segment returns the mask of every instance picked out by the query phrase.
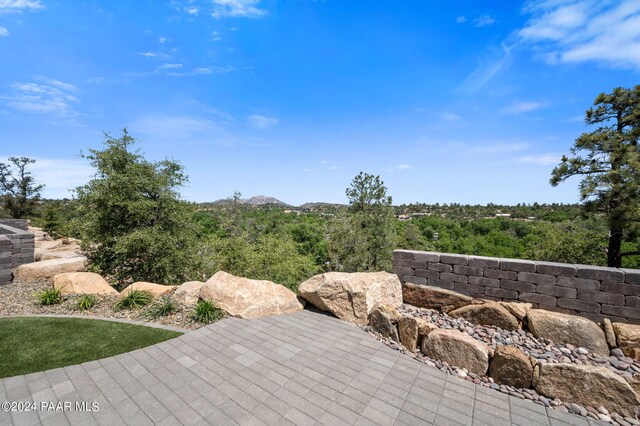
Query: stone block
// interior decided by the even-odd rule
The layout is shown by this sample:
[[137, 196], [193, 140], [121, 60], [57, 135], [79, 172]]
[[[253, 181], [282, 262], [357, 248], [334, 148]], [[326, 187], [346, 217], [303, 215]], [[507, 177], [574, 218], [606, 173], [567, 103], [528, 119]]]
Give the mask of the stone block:
[[411, 283], [423, 285], [427, 285], [427, 279], [423, 277], [420, 277], [412, 275], [404, 275], [402, 281], [406, 283]]
[[496, 269], [484, 269], [484, 276], [488, 278], [512, 280], [516, 281], [517, 277], [517, 272], [513, 271], [507, 271]]
[[518, 300], [518, 293], [515, 291], [502, 288], [485, 287], [485, 295], [498, 298], [512, 300]]
[[519, 294], [518, 299], [525, 302], [534, 303], [550, 306], [557, 306], [557, 299], [553, 296], [535, 293], [523, 292]]
[[426, 267], [426, 261], [414, 260], [404, 260], [403, 263], [403, 267], [406, 267], [414, 269], [425, 269]]
[[579, 290], [578, 295], [580, 300], [589, 301], [613, 305], [625, 305], [625, 296], [620, 294], [598, 291], [597, 292], [591, 291]]
[[560, 263], [552, 262], [536, 261], [536, 272], [544, 274], [559, 276], [572, 277], [576, 276], [577, 269], [575, 265], [569, 264]]
[[495, 269], [499, 269], [500, 260], [497, 258], [477, 256], [473, 256], [469, 258], [469, 266], [472, 267], [488, 268]]
[[548, 285], [555, 285], [557, 281], [555, 276], [535, 273], [525, 272], [518, 272], [518, 281], [528, 282], [530, 283]]
[[640, 297], [634, 296], [627, 296], [626, 298], [625, 305], [629, 307], [638, 308], [640, 308]]
[[435, 279], [439, 278], [440, 274], [438, 271], [429, 270], [423, 269], [416, 269], [414, 273], [415, 276], [427, 278]]
[[408, 275], [412, 275], [414, 274], [414, 270], [411, 268], [405, 267], [401, 267], [399, 268], [394, 268], [394, 273], [395, 273], [399, 276]]
[[567, 298], [571, 298], [575, 299], [577, 296], [577, 290], [572, 288], [555, 286], [556, 285], [545, 285], [541, 284], [536, 287], [536, 292], [538, 293], [550, 295], [558, 297]]
[[560, 286], [592, 291], [600, 290], [600, 281], [596, 280], [578, 278], [574, 277], [569, 277], [559, 276], [557, 279], [557, 284]]
[[577, 299], [569, 298], [558, 298], [557, 301], [557, 306], [562, 308], [575, 310], [576, 311], [582, 312], [601, 313], [601, 307], [599, 303], [590, 301], [586, 301]]
[[483, 275], [483, 268], [477, 267], [473, 267], [462, 265], [453, 265], [453, 269], [454, 273], [464, 275], [482, 277]]
[[524, 292], [535, 293], [536, 287], [534, 284], [530, 283], [517, 281], [507, 280], [501, 280], [501, 284], [500, 287], [506, 289], [515, 290], [519, 292]]
[[452, 290], [455, 284], [451, 281], [447, 281], [440, 279], [427, 279], [427, 281], [428, 285], [438, 287], [440, 288]]
[[393, 252], [393, 256], [404, 260], [413, 260], [433, 262], [439, 262], [440, 253], [431, 252], [427, 252], [411, 250], [396, 250]]
[[474, 276], [469, 276], [469, 284], [481, 286], [486, 287], [492, 287], [496, 288], [500, 287], [500, 280], [490, 278]]
[[427, 268], [428, 270], [432, 270], [440, 272], [449, 272], [449, 273], [453, 272], [453, 270], [452, 265], [447, 264], [437, 263], [428, 262], [427, 264]]
[[484, 287], [472, 285], [465, 283], [454, 282], [454, 290], [468, 294], [474, 296], [480, 296], [484, 295]]
[[640, 285], [640, 270], [632, 269], [620, 269], [623, 271], [624, 275], [624, 282], [628, 284]]
[[587, 265], [576, 265], [577, 271], [577, 277], [580, 278], [590, 279], [603, 281], [607, 281], [622, 282], [624, 278], [624, 273], [620, 269]]
[[440, 262], [442, 263], [454, 265], [468, 265], [469, 256], [465, 255], [457, 254], [441, 254], [440, 257]]
[[452, 273], [441, 273], [439, 278], [446, 281], [450, 281], [460, 283], [468, 283], [468, 277], [465, 275], [460, 275]]
[[600, 288], [603, 291], [614, 293], [623, 294], [626, 296], [640, 296], [640, 286], [635, 285], [631, 284], [626, 284], [619, 282], [602, 282]]
[[608, 319], [613, 322], [622, 322], [626, 323], [628, 319], [609, 315], [598, 314], [589, 312], [579, 312], [580, 316], [588, 319], [597, 323], [603, 324], [605, 319]]
[[11, 245], [11, 240], [5, 236], [4, 235], [0, 235], [0, 247], [12, 246]]
[[535, 262], [527, 260], [505, 259], [500, 259], [500, 269], [502, 270], [520, 272], [535, 272]]
[[637, 320], [640, 319], [640, 309], [623, 306], [618, 306], [602, 304], [602, 313], [608, 315], [613, 315], [629, 319], [633, 319]]

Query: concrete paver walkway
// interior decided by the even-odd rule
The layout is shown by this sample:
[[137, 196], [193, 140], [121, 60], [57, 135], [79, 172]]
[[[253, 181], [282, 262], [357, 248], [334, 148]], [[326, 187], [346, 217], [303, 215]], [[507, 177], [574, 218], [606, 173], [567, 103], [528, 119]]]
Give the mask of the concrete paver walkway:
[[[443, 425], [560, 425], [564, 424], [581, 425], [596, 424], [583, 418], [551, 409], [480, 387], [420, 363], [387, 347], [364, 333], [356, 326], [313, 311], [307, 310], [293, 315], [253, 320], [227, 319], [169, 341], [128, 353], [78, 365], [0, 380], [0, 401], [36, 402], [36, 410], [21, 413], [0, 411], [0, 424], [68, 424], [141, 425], [150, 424], [329, 425], [357, 424], [408, 425], [430, 424]], [[100, 410], [90, 411], [95, 401]]]

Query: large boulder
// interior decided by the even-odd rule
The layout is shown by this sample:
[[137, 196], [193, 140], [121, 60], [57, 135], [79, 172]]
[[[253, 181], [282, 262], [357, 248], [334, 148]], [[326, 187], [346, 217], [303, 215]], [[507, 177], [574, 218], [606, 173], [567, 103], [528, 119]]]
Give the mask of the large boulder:
[[210, 278], [200, 289], [199, 297], [203, 299], [216, 302], [217, 306], [231, 315], [242, 318], [254, 318], [290, 314], [301, 311], [304, 307], [294, 292], [283, 286], [269, 281], [257, 280], [234, 276], [223, 271], [219, 271]]
[[204, 285], [204, 282], [196, 281], [190, 281], [184, 283], [177, 287], [173, 294], [173, 298], [178, 302], [188, 305], [193, 305], [197, 304], [201, 287]]
[[14, 273], [15, 280], [21, 282], [33, 282], [47, 280], [58, 274], [72, 272], [81, 272], [85, 270], [87, 263], [86, 257], [75, 257], [66, 259], [54, 259], [20, 265], [16, 269]]
[[52, 279], [54, 288], [59, 289], [64, 294], [86, 294], [109, 295], [117, 295], [118, 293], [103, 277], [96, 273], [86, 272], [73, 272], [69, 273], [56, 274]]
[[532, 309], [527, 314], [527, 321], [529, 329], [534, 336], [538, 338], [551, 339], [556, 345], [561, 345], [570, 344], [584, 347], [595, 353], [605, 357], [609, 355], [609, 350], [603, 330], [595, 323], [585, 318], [577, 316], [559, 313], [538, 309]]
[[156, 299], [169, 294], [175, 290], [178, 287], [174, 285], [165, 285], [147, 282], [135, 282], [121, 291], [120, 296], [122, 298], [126, 296], [133, 291], [147, 291]]
[[370, 313], [377, 306], [387, 305], [396, 307], [402, 305], [402, 287], [397, 275], [385, 272], [373, 272], [351, 273], [330, 272], [315, 276], [299, 285], [298, 292], [300, 296], [321, 310], [330, 312], [340, 319], [358, 324], [367, 324]]
[[510, 302], [500, 301], [499, 304], [506, 309], [520, 321], [522, 321], [526, 315], [529, 310], [533, 307], [531, 303], [514, 302]]
[[433, 359], [447, 362], [449, 365], [464, 368], [473, 373], [479, 375], [485, 375], [488, 369], [491, 350], [488, 346], [483, 343], [460, 331], [449, 329], [438, 329], [431, 332], [427, 337], [422, 339], [422, 352]]
[[388, 338], [396, 342], [400, 341], [398, 333], [397, 325], [401, 317], [396, 308], [385, 305], [376, 308], [372, 311], [369, 317], [369, 324], [375, 331]]
[[499, 346], [495, 349], [489, 370], [489, 374], [497, 383], [520, 388], [530, 388], [532, 384], [533, 368], [529, 359], [522, 351], [515, 347], [511, 346]]
[[438, 327], [422, 318], [410, 317], [401, 317], [398, 323], [399, 334], [400, 342], [403, 346], [412, 351], [416, 350], [420, 345], [420, 338], [427, 335]]
[[533, 383], [534, 388], [540, 393], [550, 398], [558, 398], [562, 400], [593, 407], [598, 407], [602, 406], [609, 410], [628, 416], [635, 416], [640, 410], [640, 399], [630, 384], [619, 375], [606, 368], [587, 365], [543, 363], [538, 363], [535, 368]]
[[449, 316], [456, 318], [463, 318], [475, 324], [495, 326], [510, 331], [517, 330], [519, 325], [519, 320], [506, 309], [506, 308], [495, 302], [490, 302], [482, 304], [474, 304], [465, 306], [449, 312]]
[[471, 303], [473, 299], [468, 296], [449, 290], [433, 286], [418, 285], [411, 283], [404, 283], [402, 286], [402, 296], [404, 303], [406, 303], [420, 308], [435, 309], [439, 309], [446, 312], [465, 306]]
[[621, 323], [613, 323], [612, 325], [616, 338], [617, 345], [623, 352], [626, 355], [637, 360], [640, 360], [640, 325], [636, 325]]

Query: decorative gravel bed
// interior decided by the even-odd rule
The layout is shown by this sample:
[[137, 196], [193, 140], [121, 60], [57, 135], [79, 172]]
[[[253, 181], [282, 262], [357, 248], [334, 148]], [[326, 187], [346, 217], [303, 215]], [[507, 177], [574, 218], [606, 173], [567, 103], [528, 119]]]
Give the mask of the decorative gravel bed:
[[[538, 339], [525, 330], [508, 331], [492, 326], [484, 326], [473, 324], [462, 318], [452, 318], [445, 314], [435, 310], [418, 308], [408, 305], [402, 305], [397, 311], [403, 316], [421, 317], [443, 329], [456, 329], [484, 343], [493, 349], [502, 345], [516, 346], [526, 355], [533, 357], [540, 363], [572, 363], [580, 365], [592, 365], [607, 368], [624, 377], [640, 379], [640, 362], [626, 356], [618, 349], [614, 349], [611, 357], [602, 357], [594, 353], [590, 353], [586, 348], [570, 345], [558, 346], [549, 340]], [[363, 330], [390, 347], [449, 374], [458, 376], [463, 379], [521, 399], [527, 399], [541, 405], [599, 420], [622, 425], [640, 425], [640, 421], [634, 418], [624, 417], [614, 413], [610, 413], [603, 407], [584, 407], [574, 403], [564, 402], [558, 399], [549, 399], [539, 394], [533, 389], [516, 388], [495, 383], [491, 377], [479, 376], [441, 361], [432, 359], [425, 355], [418, 349], [412, 352], [398, 343], [380, 335], [369, 326], [362, 326]]]
[[115, 311], [114, 306], [118, 300], [118, 296], [96, 296], [96, 304], [88, 310], [77, 310], [77, 295], [64, 295], [61, 304], [44, 306], [39, 304], [35, 295], [52, 285], [46, 281], [32, 283], [15, 282], [11, 284], [0, 286], [0, 316], [59, 314], [66, 314], [81, 315], [89, 317], [100, 317], [136, 320], [189, 329], [196, 329], [205, 325], [195, 321], [191, 318], [193, 307], [175, 303], [179, 311], [156, 319], [143, 318], [144, 308], [135, 310], [123, 310]]

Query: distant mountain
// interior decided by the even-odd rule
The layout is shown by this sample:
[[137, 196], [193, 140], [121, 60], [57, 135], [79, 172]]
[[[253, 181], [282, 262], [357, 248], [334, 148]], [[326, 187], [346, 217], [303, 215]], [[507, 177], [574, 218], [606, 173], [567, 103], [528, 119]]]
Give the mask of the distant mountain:
[[[259, 195], [246, 199], [241, 199], [238, 201], [242, 204], [260, 206], [265, 205], [275, 205], [279, 206], [288, 207], [289, 205], [273, 197]], [[201, 203], [202, 205], [207, 206], [211, 206], [231, 204], [233, 201], [230, 197], [225, 199], [221, 199], [211, 202]]]
[[347, 205], [343, 204], [336, 203], [318, 202], [309, 202], [299, 206], [298, 208], [303, 209], [312, 209], [331, 208], [335, 208], [344, 207]]

